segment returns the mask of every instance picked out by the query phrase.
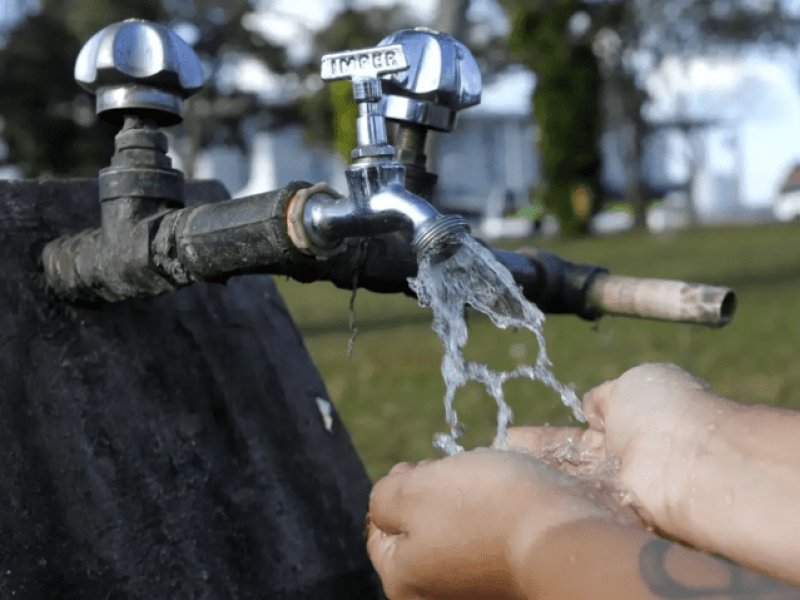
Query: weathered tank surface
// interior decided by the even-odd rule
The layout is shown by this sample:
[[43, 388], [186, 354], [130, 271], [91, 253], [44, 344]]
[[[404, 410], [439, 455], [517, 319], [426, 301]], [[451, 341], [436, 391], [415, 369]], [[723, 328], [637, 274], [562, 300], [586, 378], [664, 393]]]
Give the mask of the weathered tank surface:
[[[329, 432], [316, 402], [328, 394], [270, 277], [253, 275], [231, 279], [226, 284], [200, 283], [156, 298], [90, 306], [74, 306], [46, 297], [38, 263], [43, 245], [54, 238], [98, 225], [96, 180], [0, 182], [0, 446], [0, 598], [186, 598], [355, 599], [380, 597], [380, 589], [365, 553], [363, 524], [370, 484], [345, 428], [335, 415]], [[218, 183], [206, 182], [187, 184], [187, 204], [220, 200], [228, 195]]]

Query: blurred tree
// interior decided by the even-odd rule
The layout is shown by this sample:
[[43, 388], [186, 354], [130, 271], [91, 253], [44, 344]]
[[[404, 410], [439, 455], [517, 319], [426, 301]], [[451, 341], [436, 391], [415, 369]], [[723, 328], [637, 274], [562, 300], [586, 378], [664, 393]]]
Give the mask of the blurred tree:
[[223, 66], [245, 58], [256, 61], [274, 73], [285, 73], [287, 67], [285, 49], [270, 42], [255, 29], [242, 26], [245, 16], [253, 11], [253, 2], [246, 0], [229, 0], [224, 3], [208, 0], [133, 0], [115, 3], [104, 0], [42, 0], [39, 13], [20, 22], [7, 36], [6, 43], [0, 50], [0, 114], [3, 118], [3, 137], [8, 148], [3, 162], [17, 165], [25, 175], [95, 175], [98, 168], [106, 165], [113, 150], [114, 129], [96, 122], [92, 100], [73, 81], [73, 64], [81, 45], [98, 30], [113, 22], [131, 17], [171, 23], [188, 33], [207, 70], [209, 81], [203, 93], [187, 103], [185, 121], [179, 134], [184, 169], [190, 177], [197, 149], [220, 139], [243, 145], [242, 122], [260, 110], [284, 121], [299, 118], [299, 111], [291, 104], [275, 106], [262, 102], [257, 93], [240, 91], [220, 76]]
[[43, 0], [40, 12], [20, 21], [7, 37], [5, 46], [0, 50], [0, 114], [4, 120], [2, 134], [8, 149], [3, 162], [16, 165], [27, 175], [95, 175], [98, 167], [107, 163], [113, 148], [113, 127], [95, 124], [93, 102], [73, 81], [74, 60], [84, 40], [103, 25], [131, 14], [158, 20], [163, 16], [158, 5], [151, 1], [133, 0], [125, 5], [97, 0]]
[[601, 131], [598, 95], [600, 76], [598, 64], [589, 39], [570, 31], [570, 23], [574, 15], [587, 4], [579, 0], [505, 0], [512, 24], [510, 42], [511, 52], [536, 73], [537, 81], [533, 99], [533, 111], [539, 131], [538, 144], [545, 181], [540, 192], [546, 208], [558, 217], [562, 232], [568, 235], [587, 231], [592, 200], [599, 197], [600, 161], [598, 139]]
[[[357, 107], [352, 95], [352, 87], [349, 81], [336, 81], [324, 84], [317, 92], [302, 100], [302, 112], [307, 129], [307, 139], [313, 143], [332, 146], [346, 162], [350, 162], [352, 149], [356, 146], [356, 129]], [[376, 8], [366, 11], [347, 9], [337, 15], [329, 27], [325, 28], [315, 35], [313, 56], [305, 66], [306, 73], [318, 73], [322, 55], [331, 52], [375, 46], [389, 31], [411, 26], [412, 19], [402, 7], [396, 5], [388, 8]]]
[[739, 52], [756, 46], [793, 45], [800, 41], [800, 22], [796, 11], [787, 0], [729, 0], [541, 0], [501, 0], [512, 20], [511, 50], [537, 74], [537, 87], [534, 93], [534, 111], [540, 130], [540, 147], [545, 183], [542, 193], [548, 207], [559, 216], [568, 233], [584, 229], [572, 210], [576, 191], [587, 185], [593, 192], [593, 212], [599, 206], [599, 135], [603, 129], [617, 132], [622, 160], [625, 167], [624, 194], [633, 206], [636, 223], [644, 227], [646, 211], [641, 156], [650, 127], [642, 112], [649, 99], [643, 80], [669, 56], [688, 58], [702, 55]]
[[80, 41], [56, 19], [44, 14], [31, 17], [10, 33], [5, 46], [0, 53], [0, 114], [3, 120], [2, 134], [7, 147], [3, 163], [17, 165], [27, 176], [71, 173], [81, 175], [95, 174], [98, 167], [109, 155], [114, 133], [110, 126], [93, 127], [94, 109], [88, 98], [79, 94], [72, 75], [74, 58], [80, 48]]
[[127, 0], [123, 3], [104, 0], [40, 0], [41, 15], [49, 17], [63, 24], [65, 29], [82, 42], [87, 40], [95, 33], [107, 25], [116, 21], [127, 18], [138, 18], [156, 21], [163, 21], [167, 16], [161, 3], [153, 0]]
[[[628, 125], [622, 138], [622, 155], [625, 160], [632, 160], [626, 166], [626, 189], [640, 192], [633, 200], [638, 224], [644, 226], [646, 207], [642, 195], [641, 150], [654, 125], [644, 119], [642, 113], [649, 99], [644, 87], [645, 76], [660, 66], [666, 57], [677, 57], [686, 61], [696, 57], [714, 55], [733, 55], [750, 51], [757, 46], [765, 50], [784, 45], [794, 47], [800, 40], [800, 23], [796, 9], [787, 0], [731, 0], [724, 2], [717, 0], [639, 0], [624, 2], [609, 3], [616, 17], [598, 27], [595, 39], [608, 38], [605, 49], [610, 51], [601, 62], [605, 69], [607, 112], [609, 123], [615, 118], [614, 103], [619, 107], [619, 121]], [[686, 114], [675, 114], [670, 125], [683, 134], [690, 146], [696, 146], [696, 134], [715, 124], [714, 117]], [[688, 185], [690, 215], [696, 214], [692, 187], [697, 160], [692, 157]]]
[[264, 100], [258, 92], [239, 90], [224, 75], [225, 69], [246, 61], [254, 61], [269, 72], [280, 76], [286, 75], [290, 68], [285, 48], [268, 40], [258, 28], [248, 24], [248, 18], [256, 8], [267, 9], [270, 1], [246, 0], [162, 0], [173, 25], [186, 28], [194, 34], [193, 46], [203, 62], [207, 73], [207, 83], [203, 92], [188, 103], [180, 137], [184, 171], [187, 177], [193, 177], [195, 161], [199, 150], [215, 143], [229, 144], [245, 149], [247, 145], [244, 123], [254, 118], [261, 121], [260, 126], [268, 126], [276, 122], [285, 123], [300, 120], [300, 111], [292, 100]]

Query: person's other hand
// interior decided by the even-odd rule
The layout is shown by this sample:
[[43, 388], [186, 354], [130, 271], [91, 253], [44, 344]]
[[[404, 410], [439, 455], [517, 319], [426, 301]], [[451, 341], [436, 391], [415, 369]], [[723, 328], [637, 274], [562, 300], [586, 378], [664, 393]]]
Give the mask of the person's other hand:
[[620, 497], [624, 503], [630, 503], [647, 523], [667, 533], [674, 528], [670, 509], [689, 488], [690, 466], [696, 453], [701, 450], [704, 439], [715, 430], [716, 424], [736, 405], [713, 394], [705, 383], [675, 365], [665, 364], [645, 364], [630, 369], [616, 379], [602, 384], [586, 393], [583, 400], [583, 408], [588, 420], [589, 429], [548, 427], [522, 427], [509, 429], [508, 445], [512, 448], [526, 450], [572, 474], [593, 476], [597, 470], [610, 472], [609, 460], [614, 458], [619, 469], [615, 483], [622, 492]]
[[375, 485], [370, 500], [368, 524], [368, 552], [382, 580], [385, 592], [392, 600], [455, 599], [515, 599], [529, 597], [521, 590], [520, 573], [525, 570], [526, 581], [530, 581], [530, 567], [520, 564], [546, 533], [559, 526], [589, 520], [631, 522], [631, 516], [615, 507], [615, 503], [600, 492], [524, 453], [482, 449], [416, 465], [401, 463]]

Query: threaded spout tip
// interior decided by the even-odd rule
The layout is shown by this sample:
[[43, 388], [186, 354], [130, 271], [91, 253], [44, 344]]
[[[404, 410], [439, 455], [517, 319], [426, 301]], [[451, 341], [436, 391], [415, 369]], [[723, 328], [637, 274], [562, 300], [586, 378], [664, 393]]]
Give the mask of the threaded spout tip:
[[412, 242], [412, 248], [418, 256], [439, 256], [445, 258], [453, 254], [463, 243], [465, 238], [470, 232], [470, 228], [465, 219], [457, 215], [441, 215], [417, 231]]

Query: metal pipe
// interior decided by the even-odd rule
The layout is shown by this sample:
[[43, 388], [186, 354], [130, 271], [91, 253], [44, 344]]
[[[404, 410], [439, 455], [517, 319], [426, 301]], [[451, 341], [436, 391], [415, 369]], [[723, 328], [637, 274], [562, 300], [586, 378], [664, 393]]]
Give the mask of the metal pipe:
[[726, 325], [732, 320], [736, 307], [736, 298], [733, 290], [728, 288], [680, 281], [630, 277], [605, 274], [601, 274], [593, 279], [587, 291], [586, 298], [588, 307], [602, 314], [610, 314], [676, 322], [697, 323], [718, 327]]
[[[249, 272], [286, 275], [302, 282], [330, 281], [339, 287], [351, 289], [355, 280], [360, 287], [379, 292], [411, 294], [406, 280], [416, 275], [417, 261], [406, 231], [372, 235], [365, 246], [357, 236], [344, 240], [332, 255], [322, 259], [301, 250], [290, 233], [291, 208], [310, 184], [296, 181], [282, 189], [228, 201], [162, 213], [134, 224], [129, 234], [112, 248], [105, 246], [100, 228], [52, 241], [42, 251], [47, 288], [58, 297], [73, 301], [119, 301], [136, 297], [148, 297], [171, 291], [197, 281], [220, 281]], [[526, 296], [547, 313], [568, 313], [592, 320], [610, 314], [723, 326], [732, 319], [736, 299], [731, 289], [665, 280], [610, 276], [604, 267], [576, 264], [536, 248], [526, 248], [517, 253], [493, 249], [495, 257], [510, 271]], [[416, 224], [426, 248], [448, 239], [448, 235], [465, 235], [460, 219], [437, 214], [428, 218], [407, 218], [408, 228]], [[328, 203], [337, 199], [328, 194]]]
[[62, 299], [75, 302], [115, 302], [138, 297], [150, 297], [175, 290], [195, 281], [223, 281], [234, 275], [246, 273], [302, 274], [317, 261], [296, 248], [287, 232], [286, 214], [288, 202], [296, 192], [310, 184], [298, 181], [278, 190], [227, 201], [161, 213], [129, 224], [126, 234], [108, 243], [101, 228], [59, 238], [47, 244], [42, 251], [45, 284], [50, 293]]
[[320, 245], [326, 247], [334, 245], [349, 237], [372, 236], [397, 231], [404, 231], [411, 241], [431, 222], [437, 219], [440, 215], [431, 205], [420, 198], [408, 192], [399, 184], [389, 184], [360, 202], [344, 198], [335, 198], [323, 193], [313, 195], [306, 202], [304, 212], [304, 223], [311, 237]]

